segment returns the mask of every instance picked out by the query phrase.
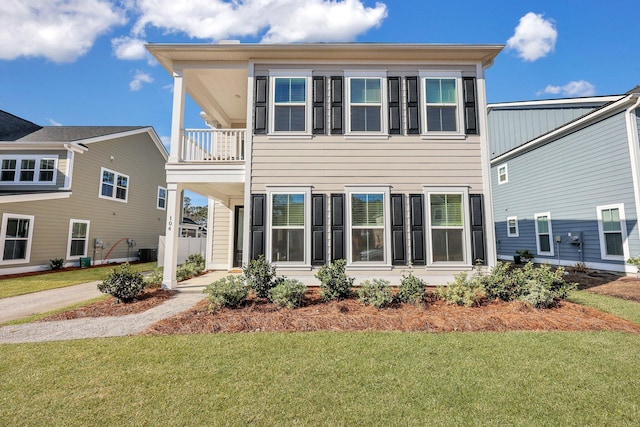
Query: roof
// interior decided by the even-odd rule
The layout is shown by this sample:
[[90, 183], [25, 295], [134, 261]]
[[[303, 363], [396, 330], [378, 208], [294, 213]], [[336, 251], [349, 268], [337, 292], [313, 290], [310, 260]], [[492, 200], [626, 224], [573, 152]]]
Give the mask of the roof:
[[4, 111], [0, 110], [0, 141], [14, 141], [21, 138], [42, 128], [42, 127], [26, 120], [13, 115]]
[[143, 126], [46, 126], [14, 141], [35, 142], [46, 142], [50, 141], [61, 142], [72, 142], [110, 135], [137, 130], [146, 128]]

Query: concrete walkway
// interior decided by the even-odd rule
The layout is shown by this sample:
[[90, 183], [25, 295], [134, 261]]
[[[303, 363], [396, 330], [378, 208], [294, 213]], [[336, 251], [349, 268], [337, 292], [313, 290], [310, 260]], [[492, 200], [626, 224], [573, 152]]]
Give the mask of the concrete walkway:
[[[187, 310], [205, 297], [202, 291], [206, 285], [230, 273], [224, 271], [210, 273], [181, 282], [177, 288], [178, 292], [175, 297], [158, 306], [144, 312], [132, 315], [45, 322], [38, 322], [0, 327], [0, 343], [33, 342], [134, 335], [142, 332], [155, 323], [163, 319]], [[0, 301], [0, 319], [12, 320], [61, 308], [102, 295], [97, 289], [97, 281], [84, 284], [2, 299]]]

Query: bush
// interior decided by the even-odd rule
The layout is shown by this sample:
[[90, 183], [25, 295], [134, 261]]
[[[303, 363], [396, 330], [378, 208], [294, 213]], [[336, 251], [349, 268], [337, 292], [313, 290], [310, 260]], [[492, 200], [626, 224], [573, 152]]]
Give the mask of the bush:
[[374, 279], [370, 281], [365, 279], [358, 291], [359, 300], [367, 305], [371, 305], [377, 308], [382, 308], [390, 304], [393, 300], [391, 290], [389, 286], [390, 282], [383, 279]]
[[276, 278], [276, 268], [265, 260], [264, 255], [260, 255], [257, 260], [253, 260], [247, 265], [243, 266], [243, 274], [247, 284], [256, 294], [259, 298], [268, 298], [269, 294], [269, 290], [276, 286], [279, 282]]
[[556, 303], [556, 299], [553, 291], [546, 287], [540, 282], [531, 281], [527, 287], [528, 293], [518, 298], [522, 301], [536, 308], [548, 308], [554, 306]]
[[58, 270], [62, 268], [64, 264], [64, 259], [60, 258], [55, 258], [50, 260], [49, 265], [51, 270]]
[[120, 302], [128, 303], [132, 301], [141, 293], [144, 288], [145, 284], [141, 273], [132, 271], [129, 264], [125, 263], [118, 269], [114, 268], [103, 282], [98, 285], [98, 289], [102, 292], [113, 296]]
[[194, 265], [194, 269], [199, 269], [201, 273], [203, 270], [204, 272], [205, 264], [205, 260], [203, 256], [199, 253], [195, 253], [189, 255], [186, 260], [186, 263]]
[[320, 296], [324, 301], [333, 300], [338, 300], [348, 298], [352, 295], [351, 288], [353, 284], [354, 278], [347, 276], [345, 272], [346, 261], [342, 259], [327, 265], [322, 266], [315, 275], [316, 278], [320, 280]]
[[200, 275], [201, 275], [204, 270], [205, 264], [204, 259], [200, 253], [196, 253], [188, 256], [187, 260], [181, 265], [180, 265], [176, 271], [176, 278], [178, 282]]
[[409, 275], [403, 275], [399, 290], [395, 297], [396, 301], [403, 303], [419, 304], [423, 302], [425, 298], [426, 283], [421, 279], [414, 276], [410, 271]]
[[223, 307], [236, 307], [241, 305], [246, 300], [248, 293], [248, 289], [243, 276], [235, 275], [229, 275], [209, 284], [202, 292], [206, 294], [209, 301], [209, 311], [214, 312]]
[[307, 290], [307, 286], [301, 282], [295, 279], [282, 278], [282, 280], [275, 286], [269, 290], [269, 300], [280, 307], [295, 308], [300, 306], [303, 298]]
[[484, 286], [488, 299], [499, 299], [503, 301], [510, 301], [518, 299], [523, 294], [523, 288], [526, 284], [524, 277], [529, 276], [534, 264], [528, 263], [522, 268], [511, 270], [508, 263], [498, 262], [488, 275], [483, 275], [482, 279], [480, 279]]
[[462, 272], [454, 276], [455, 280], [446, 287], [438, 287], [438, 296], [442, 299], [453, 304], [469, 306], [476, 306], [481, 305], [487, 298], [487, 294], [482, 279], [482, 273], [477, 273], [469, 277], [466, 272]]
[[163, 270], [161, 267], [157, 267], [149, 274], [144, 278], [145, 283], [145, 287], [151, 288], [153, 287], [157, 287], [161, 286], [163, 278]]

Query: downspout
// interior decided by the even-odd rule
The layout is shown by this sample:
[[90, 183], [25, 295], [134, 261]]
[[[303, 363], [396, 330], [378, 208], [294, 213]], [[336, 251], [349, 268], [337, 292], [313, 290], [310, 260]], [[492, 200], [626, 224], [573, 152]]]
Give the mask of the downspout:
[[[626, 113], [627, 135], [629, 147], [633, 184], [636, 215], [636, 219], [638, 219], [638, 212], [640, 205], [640, 178], [639, 174], [640, 170], [640, 141], [638, 133], [638, 120], [634, 110], [640, 108], [640, 94], [632, 94], [629, 98], [635, 97], [636, 99], [634, 104], [627, 108]], [[639, 234], [640, 232], [640, 227], [637, 226]], [[625, 272], [627, 268], [627, 265], [625, 265]]]

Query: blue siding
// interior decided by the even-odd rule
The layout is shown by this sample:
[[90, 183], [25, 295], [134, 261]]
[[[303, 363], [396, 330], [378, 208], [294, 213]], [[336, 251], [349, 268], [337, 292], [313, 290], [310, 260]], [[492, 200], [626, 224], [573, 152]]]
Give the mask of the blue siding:
[[[624, 203], [630, 255], [640, 254], [640, 241], [638, 237], [637, 218], [627, 137], [625, 114], [620, 113], [507, 161], [508, 169], [508, 182], [499, 186], [497, 182], [497, 164], [492, 167], [492, 180], [498, 256], [513, 256], [516, 249], [528, 249], [536, 253], [536, 239], [534, 225], [534, 213], [550, 212], [553, 236], [562, 236], [563, 241], [559, 246], [561, 259], [573, 264], [582, 259], [577, 246], [570, 244], [566, 233], [573, 231], [582, 231], [584, 244], [584, 261], [589, 262], [624, 264], [623, 262], [605, 261], [601, 259], [596, 206]], [[519, 238], [507, 237], [506, 217], [517, 216], [519, 224]], [[552, 261], [557, 258], [557, 250], [553, 257], [545, 257]]]

